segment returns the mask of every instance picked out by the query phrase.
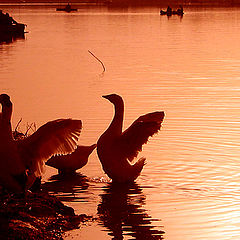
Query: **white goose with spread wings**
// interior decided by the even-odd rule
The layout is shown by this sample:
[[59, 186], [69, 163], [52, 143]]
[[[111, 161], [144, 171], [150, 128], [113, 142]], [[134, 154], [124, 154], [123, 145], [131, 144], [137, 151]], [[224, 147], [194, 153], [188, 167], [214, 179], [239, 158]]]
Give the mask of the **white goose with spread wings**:
[[60, 119], [48, 122], [42, 126], [33, 134], [22, 140], [14, 140], [12, 132], [11, 121], [12, 109], [12, 105], [10, 98], [7, 94], [0, 94], [0, 103], [2, 106], [2, 111], [0, 115], [0, 182], [7, 190], [14, 192], [22, 192], [29, 188], [34, 181], [36, 177], [40, 177], [43, 171], [44, 162], [54, 155], [59, 154], [67, 154], [72, 152], [76, 149], [78, 140], [82, 126], [81, 120], [64, 119]]
[[145, 163], [146, 158], [140, 158], [135, 164], [130, 164], [142, 149], [143, 144], [147, 143], [149, 137], [152, 136], [159, 131], [164, 117], [164, 111], [149, 113], [145, 115], [141, 116], [133, 122], [131, 126], [123, 132], [122, 129], [123, 125], [124, 111], [124, 104], [123, 100], [118, 94], [114, 94], [103, 96], [103, 97], [109, 100], [114, 105], [115, 109], [115, 114], [111, 123], [107, 130], [101, 135], [97, 143], [97, 152], [102, 165], [103, 169], [108, 176], [114, 181], [119, 182], [127, 182], [134, 181], [140, 174], [142, 170]]

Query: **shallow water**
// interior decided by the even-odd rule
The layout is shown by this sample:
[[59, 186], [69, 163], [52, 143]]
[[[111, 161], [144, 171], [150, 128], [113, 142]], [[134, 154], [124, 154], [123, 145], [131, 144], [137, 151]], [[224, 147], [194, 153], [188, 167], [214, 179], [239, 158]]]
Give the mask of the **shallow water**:
[[[91, 156], [88, 165], [79, 171], [78, 175], [62, 179], [55, 169], [48, 167], [44, 178], [46, 188], [75, 209], [76, 213], [84, 213], [92, 215], [98, 219], [93, 223], [88, 223], [81, 229], [69, 233], [65, 239], [79, 238], [84, 239], [128, 239], [207, 240], [239, 239], [240, 231], [240, 209], [239, 205], [240, 193], [239, 135], [240, 121], [239, 111], [240, 89], [240, 57], [239, 46], [240, 8], [186, 8], [183, 18], [160, 16], [158, 8], [134, 8], [112, 9], [105, 7], [80, 7], [77, 12], [68, 14], [56, 12], [54, 6], [3, 6], [3, 10], [8, 11], [16, 20], [27, 24], [27, 33], [24, 38], [9, 44], [0, 44], [0, 81], [1, 91], [10, 94], [14, 104], [13, 126], [22, 118], [21, 130], [25, 131], [26, 125], [34, 122], [39, 126], [49, 120], [66, 117], [79, 118], [83, 121], [83, 129], [79, 143], [84, 145], [93, 144], [107, 127], [112, 118], [113, 112], [112, 105], [100, 96], [115, 92], [124, 98], [126, 106], [124, 127], [126, 127], [141, 114], [158, 110], [164, 110], [166, 114], [161, 132], [152, 138], [144, 148], [141, 156], [147, 157], [147, 163], [136, 183], [130, 186], [116, 186], [111, 184], [103, 172], [95, 150]], [[89, 49], [103, 62], [106, 69], [104, 73], [101, 64], [89, 54]]]

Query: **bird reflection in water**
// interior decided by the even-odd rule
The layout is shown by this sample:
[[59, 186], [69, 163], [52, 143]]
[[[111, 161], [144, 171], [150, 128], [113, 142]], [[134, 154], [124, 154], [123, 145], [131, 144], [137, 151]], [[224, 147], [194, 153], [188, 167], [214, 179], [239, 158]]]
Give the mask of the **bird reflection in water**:
[[104, 192], [101, 196], [101, 202], [98, 206], [98, 212], [100, 223], [110, 231], [109, 235], [113, 236], [112, 240], [113, 239], [117, 240], [124, 239], [124, 235], [132, 238], [131, 239], [149, 240], [152, 239], [163, 239], [164, 231], [160, 230], [156, 230], [152, 223], [153, 219], [148, 215], [146, 210], [143, 207], [146, 198], [141, 189], [136, 183], [124, 184], [115, 183], [111, 183], [105, 189], [104, 187]]
[[84, 201], [84, 196], [80, 194], [78, 194], [87, 190], [89, 186], [88, 179], [87, 177], [79, 173], [75, 172], [76, 173], [63, 174], [59, 174], [51, 176], [48, 180], [49, 181], [42, 184], [42, 190], [45, 191], [52, 193], [57, 196], [61, 201], [72, 202], [72, 201], [76, 202], [80, 202]]

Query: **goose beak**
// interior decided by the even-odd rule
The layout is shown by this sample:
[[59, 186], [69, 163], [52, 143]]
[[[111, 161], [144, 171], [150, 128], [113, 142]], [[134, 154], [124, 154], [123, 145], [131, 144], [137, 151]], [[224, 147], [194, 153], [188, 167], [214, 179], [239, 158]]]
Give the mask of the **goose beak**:
[[103, 95], [102, 97], [110, 101], [110, 95]]

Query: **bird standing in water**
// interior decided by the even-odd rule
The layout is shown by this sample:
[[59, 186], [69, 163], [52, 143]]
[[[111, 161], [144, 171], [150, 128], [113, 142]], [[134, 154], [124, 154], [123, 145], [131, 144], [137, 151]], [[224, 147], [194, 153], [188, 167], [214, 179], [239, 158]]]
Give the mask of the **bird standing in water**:
[[108, 176], [115, 182], [131, 182], [135, 180], [140, 174], [145, 164], [145, 158], [141, 158], [133, 164], [132, 163], [135, 158], [142, 149], [143, 144], [147, 143], [149, 137], [157, 133], [160, 129], [164, 116], [164, 111], [159, 111], [150, 113], [141, 116], [133, 122], [131, 126], [123, 132], [124, 104], [122, 97], [116, 94], [104, 95], [103, 97], [109, 100], [114, 106], [115, 110], [115, 114], [112, 121], [109, 126], [107, 130], [101, 135], [97, 143], [97, 152], [102, 165], [103, 169]]
[[73, 152], [77, 146], [77, 142], [81, 132], [82, 124], [81, 120], [64, 119], [60, 119], [48, 122], [39, 128], [36, 132], [22, 140], [14, 140], [12, 132], [11, 119], [13, 106], [9, 96], [6, 94], [0, 94], [0, 103], [2, 106], [2, 111], [0, 114], [0, 184], [9, 191], [15, 193], [24, 192], [30, 188], [36, 178], [42, 175], [44, 168], [44, 162], [54, 155], [59, 154], [67, 154]]
[[75, 171], [83, 167], [87, 164], [89, 156], [96, 147], [98, 145], [94, 144], [93, 145], [87, 146], [78, 145], [76, 150], [72, 153], [67, 155], [58, 156], [54, 156], [47, 161], [46, 164], [47, 165], [56, 168], [60, 174], [71, 173], [75, 173]]

